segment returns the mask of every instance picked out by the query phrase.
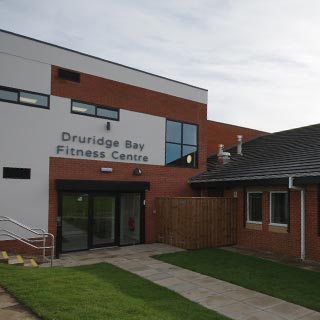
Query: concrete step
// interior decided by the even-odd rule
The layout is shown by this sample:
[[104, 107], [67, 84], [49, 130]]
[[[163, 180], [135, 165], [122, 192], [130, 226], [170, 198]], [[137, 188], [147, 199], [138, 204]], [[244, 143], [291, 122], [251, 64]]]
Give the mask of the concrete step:
[[8, 264], [9, 258], [6, 251], [1, 251], [0, 258], [0, 263], [3, 263]]
[[11, 265], [24, 266], [38, 268], [39, 266], [35, 259], [33, 258], [26, 258], [24, 259], [21, 255], [11, 256], [12, 255], [9, 256], [6, 251], [1, 251], [0, 254], [0, 263], [10, 264]]

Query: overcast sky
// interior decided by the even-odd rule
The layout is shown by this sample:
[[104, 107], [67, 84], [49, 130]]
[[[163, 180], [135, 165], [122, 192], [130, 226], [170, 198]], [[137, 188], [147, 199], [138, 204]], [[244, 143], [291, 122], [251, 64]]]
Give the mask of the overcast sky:
[[0, 0], [0, 28], [66, 47], [146, 71], [204, 88], [209, 89], [208, 119], [273, 132], [320, 122], [320, 0], [314, 0], [133, 0]]

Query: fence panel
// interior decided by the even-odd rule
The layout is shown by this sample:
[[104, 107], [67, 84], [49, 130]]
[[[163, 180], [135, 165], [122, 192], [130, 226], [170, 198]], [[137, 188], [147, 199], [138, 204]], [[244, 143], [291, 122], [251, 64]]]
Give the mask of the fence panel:
[[236, 244], [237, 240], [237, 203], [236, 199], [230, 198], [214, 198], [210, 197], [202, 198], [156, 198], [156, 210], [158, 218], [157, 225], [158, 241], [186, 249], [193, 249], [209, 247], [215, 247]]

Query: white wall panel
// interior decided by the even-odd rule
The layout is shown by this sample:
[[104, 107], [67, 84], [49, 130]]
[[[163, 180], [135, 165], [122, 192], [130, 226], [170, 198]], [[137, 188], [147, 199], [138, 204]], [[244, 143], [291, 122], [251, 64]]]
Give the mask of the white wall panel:
[[4, 52], [10, 54], [20, 56], [47, 64], [55, 65], [102, 77], [108, 79], [148, 89], [202, 103], [207, 103], [207, 90], [198, 88], [150, 74], [113, 63], [97, 59], [81, 54], [73, 52], [47, 44], [35, 41], [17, 36], [0, 31], [0, 52]]
[[46, 94], [50, 94], [51, 80], [51, 66], [45, 63], [41, 63], [15, 56], [2, 53], [0, 53], [0, 85], [16, 88], [28, 90]]
[[[120, 110], [120, 122], [74, 114], [70, 112], [70, 99], [51, 96], [50, 110], [43, 109], [8, 103], [0, 102], [0, 168], [7, 167], [16, 167], [31, 168], [31, 180], [4, 179], [0, 177], [0, 195], [1, 215], [8, 215], [28, 225], [40, 227], [47, 229], [48, 221], [48, 197], [49, 157], [65, 157], [111, 161], [128, 162], [158, 165], [164, 165], [165, 157], [165, 118], [124, 110]], [[119, 147], [109, 149], [104, 146], [93, 144], [83, 144], [78, 142], [62, 141], [61, 136], [62, 132], [89, 137], [93, 137], [119, 141]], [[56, 154], [57, 144], [77, 149], [105, 152], [107, 158], [97, 159], [84, 156], [80, 157], [63, 154]], [[110, 154], [114, 151], [126, 154], [136, 154], [148, 157], [148, 162], [113, 159]], [[142, 150], [133, 150], [125, 147], [126, 139], [144, 146]], [[107, 121], [111, 121], [111, 130], [107, 131], [105, 127]]]

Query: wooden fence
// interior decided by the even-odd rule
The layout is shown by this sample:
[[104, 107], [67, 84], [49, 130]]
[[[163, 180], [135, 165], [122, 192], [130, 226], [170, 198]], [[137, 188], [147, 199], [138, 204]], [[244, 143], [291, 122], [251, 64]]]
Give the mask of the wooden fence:
[[195, 249], [209, 247], [215, 247], [236, 244], [237, 238], [237, 204], [236, 199], [230, 198], [156, 198], [156, 210], [158, 217], [158, 241], [168, 244], [187, 249]]

